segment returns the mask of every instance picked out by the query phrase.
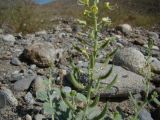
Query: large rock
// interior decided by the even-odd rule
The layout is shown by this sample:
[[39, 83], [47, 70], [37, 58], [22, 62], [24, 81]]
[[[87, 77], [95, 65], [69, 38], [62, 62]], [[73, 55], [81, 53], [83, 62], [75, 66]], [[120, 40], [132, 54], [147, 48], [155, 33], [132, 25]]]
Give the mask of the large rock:
[[[137, 74], [130, 71], [128, 71], [123, 68], [119, 66], [114, 66], [112, 73], [108, 78], [101, 81], [101, 86], [102, 88], [100, 92], [102, 96], [103, 97], [107, 96], [108, 97], [127, 97], [129, 96], [129, 92], [133, 93], [134, 94], [140, 93], [140, 92], [144, 90], [145, 84], [144, 85], [145, 79], [143, 77]], [[111, 67], [111, 65], [108, 65], [110, 66], [103, 68], [105, 69], [102, 69], [96, 73], [96, 76], [100, 76], [105, 74]], [[112, 81], [116, 75], [118, 75], [116, 83], [113, 85], [112, 89], [108, 91], [108, 90], [105, 89], [108, 84], [112, 82]]]
[[[109, 98], [116, 97], [128, 97], [130, 92], [134, 94], [140, 93], [140, 92], [144, 90], [145, 86], [145, 80], [142, 76], [127, 70], [119, 66], [114, 66], [111, 74], [108, 78], [101, 81], [100, 89], [99, 93], [101, 94], [101, 97], [111, 97]], [[94, 76], [97, 78], [107, 73], [112, 66], [113, 65], [108, 65], [106, 66], [102, 64], [98, 63], [97, 62]], [[110, 90], [106, 90], [106, 86], [110, 83], [111, 83], [114, 78], [117, 74], [118, 75], [116, 83], [113, 86]], [[84, 63], [79, 65], [79, 67], [81, 67], [84, 72], [85, 74], [87, 70], [86, 65], [87, 67], [87, 63]], [[152, 89], [155, 87], [151, 86], [151, 90]], [[83, 77], [83, 79], [86, 79], [86, 78]], [[86, 81], [88, 80], [84, 80]]]
[[30, 61], [40, 67], [48, 67], [52, 64], [50, 63], [53, 63], [56, 57], [56, 50], [52, 44], [45, 42], [43, 43], [35, 43], [24, 50], [23, 54], [25, 58], [29, 59]]
[[128, 48], [124, 48], [117, 51], [114, 57], [113, 62], [113, 63], [117, 65], [122, 66], [129, 69], [131, 71], [145, 76], [147, 74], [150, 72], [150, 66], [146, 64], [147, 62], [144, 56], [141, 52], [134, 48], [130, 47]]

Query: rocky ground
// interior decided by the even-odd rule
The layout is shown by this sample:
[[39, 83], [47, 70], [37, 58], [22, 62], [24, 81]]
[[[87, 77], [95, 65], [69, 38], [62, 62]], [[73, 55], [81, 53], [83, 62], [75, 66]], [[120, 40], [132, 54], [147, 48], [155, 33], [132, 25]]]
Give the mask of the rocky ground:
[[[45, 89], [45, 85], [43, 82], [49, 75], [49, 64], [54, 61], [54, 67], [51, 73], [57, 84], [64, 83], [66, 80], [64, 76], [71, 71], [70, 70], [69, 59], [72, 58], [76, 64], [78, 64], [85, 69], [87, 61], [77, 51], [73, 49], [72, 44], [78, 43], [79, 39], [83, 39], [88, 40], [87, 30], [85, 33], [80, 26], [74, 24], [74, 21], [62, 20], [58, 20], [59, 24], [55, 25], [52, 30], [48, 31], [43, 30], [32, 34], [23, 35], [19, 33], [12, 34], [6, 33], [6, 31], [0, 28], [0, 120], [42, 120], [43, 118], [47, 119], [42, 108], [42, 103], [37, 100], [36, 93], [39, 90]], [[150, 87], [151, 91], [156, 90], [160, 95], [160, 41], [159, 32], [154, 32], [142, 29], [143, 28], [133, 28], [126, 23], [115, 28], [108, 29], [104, 29], [98, 34], [102, 42], [106, 36], [113, 36], [116, 38], [108, 48], [102, 51], [96, 66], [97, 68], [101, 67], [105, 54], [117, 47], [121, 48], [115, 53], [115, 57], [109, 62], [109, 66], [99, 70], [96, 74], [98, 75], [103, 74], [106, 70], [107, 72], [113, 63], [114, 65], [114, 69], [109, 79], [102, 81], [102, 86], [110, 82], [115, 75], [118, 74], [118, 79], [111, 91], [102, 90], [100, 92], [103, 102], [109, 99], [111, 103], [109, 107], [111, 112], [116, 110], [117, 106], [121, 108], [126, 119], [128, 116], [133, 114], [133, 104], [128, 98], [129, 96], [128, 91], [132, 92], [138, 99], [142, 98], [141, 92], [145, 89], [145, 76], [152, 72], [152, 78]], [[160, 109], [154, 105], [150, 105], [140, 113], [140, 120], [160, 120]], [[148, 36], [151, 36], [154, 41], [154, 45], [152, 48], [152, 56], [149, 60], [150, 62], [150, 66], [146, 65], [148, 42]]]

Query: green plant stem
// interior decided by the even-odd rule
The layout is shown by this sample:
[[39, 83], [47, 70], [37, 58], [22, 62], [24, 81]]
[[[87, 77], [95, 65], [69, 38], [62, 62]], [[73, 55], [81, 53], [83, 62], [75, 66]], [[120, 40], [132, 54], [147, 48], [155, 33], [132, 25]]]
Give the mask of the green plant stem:
[[[53, 108], [52, 98], [51, 100], [50, 96], [51, 94], [50, 93], [52, 89], [51, 87], [52, 83], [51, 78], [51, 66], [50, 68], [49, 72], [50, 70], [49, 77], [49, 85], [48, 83], [49, 91], [49, 99], [50, 107]], [[54, 113], [52, 113], [52, 120], [54, 120]]]
[[[87, 104], [85, 108], [84, 113], [83, 120], [85, 120], [86, 112], [90, 104], [92, 89], [92, 87], [94, 78], [93, 73], [95, 67], [96, 61], [95, 63], [96, 59], [98, 46], [97, 34], [98, 30], [97, 17], [97, 15], [95, 14], [93, 14], [94, 24], [94, 45], [93, 52], [92, 52], [90, 57], [94, 57], [89, 59], [93, 59], [94, 60], [89, 62], [93, 62], [93, 65], [91, 69], [90, 67], [92, 66], [89, 66], [88, 70], [89, 76], [89, 83], [88, 87], [87, 100]], [[97, 6], [97, 0], [94, 0], [94, 5]]]

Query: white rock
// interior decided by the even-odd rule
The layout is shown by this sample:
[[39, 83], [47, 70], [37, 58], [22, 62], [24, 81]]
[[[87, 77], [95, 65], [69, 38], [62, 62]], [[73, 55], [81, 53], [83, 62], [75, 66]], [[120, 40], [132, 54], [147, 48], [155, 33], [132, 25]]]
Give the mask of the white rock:
[[35, 33], [36, 36], [47, 35], [47, 33], [44, 29], [43, 31], [39, 31]]
[[32, 120], [32, 117], [31, 116], [27, 114], [26, 116], [26, 120]]
[[155, 45], [159, 43], [159, 35], [155, 32], [149, 32], [149, 36], [154, 40]]
[[132, 27], [128, 24], [122, 24], [118, 26], [117, 27], [116, 29], [120, 31], [126, 35], [129, 35], [132, 31]]
[[14, 36], [10, 34], [6, 34], [8, 35], [2, 35], [2, 40], [8, 43], [13, 44], [14, 44], [15, 40], [16, 41]]

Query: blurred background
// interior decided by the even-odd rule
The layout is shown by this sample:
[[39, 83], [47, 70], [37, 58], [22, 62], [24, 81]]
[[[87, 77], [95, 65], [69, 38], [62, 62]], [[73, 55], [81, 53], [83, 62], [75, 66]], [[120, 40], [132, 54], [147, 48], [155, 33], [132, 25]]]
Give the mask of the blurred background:
[[[74, 18], [81, 18], [82, 16], [82, 6], [78, 6], [77, 4], [77, 0], [0, 0], [0, 27], [1, 27], [5, 29], [11, 29], [11, 31], [18, 32], [28, 33], [33, 32], [44, 29], [49, 29], [53, 26], [53, 21], [52, 21], [55, 17]], [[106, 1], [112, 2], [111, 3], [113, 7], [114, 8], [110, 11], [106, 11], [102, 3], [100, 6], [100, 16], [109, 16], [112, 20], [112, 26], [114, 26], [121, 23], [127, 23], [132, 25], [133, 26], [141, 26], [150, 29], [154, 27], [156, 27], [160, 25], [160, 0], [100, 0], [101, 2]]]

